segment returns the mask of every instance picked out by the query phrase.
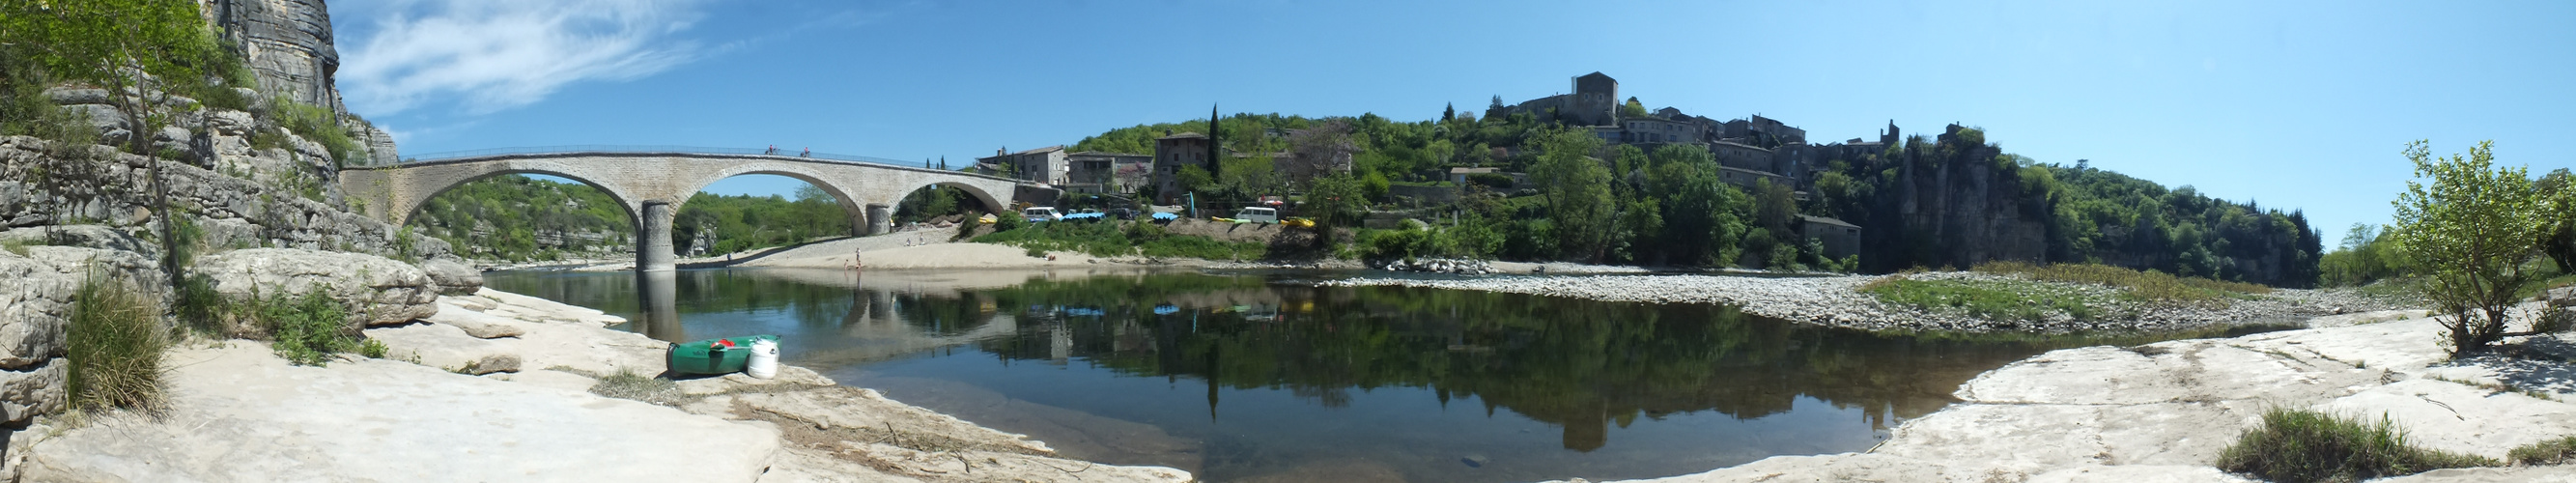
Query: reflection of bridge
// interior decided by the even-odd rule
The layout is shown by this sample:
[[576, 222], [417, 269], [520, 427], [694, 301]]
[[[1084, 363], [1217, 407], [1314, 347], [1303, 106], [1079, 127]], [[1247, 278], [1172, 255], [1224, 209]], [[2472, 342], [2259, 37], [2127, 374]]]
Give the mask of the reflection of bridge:
[[719, 180], [745, 174], [779, 175], [808, 182], [839, 201], [865, 235], [890, 230], [892, 207], [912, 191], [932, 185], [959, 188], [992, 211], [1000, 212], [1009, 200], [1053, 200], [1056, 189], [1005, 178], [917, 167], [894, 160], [825, 154], [712, 148], [576, 146], [514, 149], [461, 153], [457, 156], [385, 166], [352, 167], [341, 171], [339, 183], [351, 200], [363, 200], [367, 216], [398, 225], [404, 224], [430, 197], [464, 183], [500, 174], [540, 174], [569, 178], [601, 189], [624, 206], [638, 231], [638, 270], [661, 271], [673, 269], [672, 225], [680, 205], [704, 187]]

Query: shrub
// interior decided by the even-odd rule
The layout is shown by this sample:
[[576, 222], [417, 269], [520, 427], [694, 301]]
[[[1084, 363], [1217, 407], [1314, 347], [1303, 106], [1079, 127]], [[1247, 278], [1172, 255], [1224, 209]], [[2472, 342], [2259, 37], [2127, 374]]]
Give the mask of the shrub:
[[2376, 425], [2320, 412], [2274, 408], [2264, 413], [2262, 427], [2250, 430], [2224, 450], [2216, 466], [2222, 470], [2253, 475], [2266, 480], [2285, 482], [2348, 481], [2412, 474], [2436, 469], [2499, 465], [2496, 461], [2482, 457], [2431, 450], [2409, 446], [2403, 433], [2384, 417]]
[[66, 346], [69, 363], [68, 385], [73, 406], [90, 409], [113, 407], [150, 409], [161, 401], [160, 373], [162, 352], [166, 345], [166, 331], [159, 325], [157, 304], [144, 298], [133, 285], [111, 280], [93, 271], [78, 289], [67, 325]]
[[175, 310], [178, 320], [197, 334], [219, 334], [227, 313], [227, 304], [215, 289], [210, 278], [201, 274], [189, 274], [182, 277], [175, 291]]
[[271, 335], [275, 353], [295, 364], [325, 366], [332, 354], [357, 351], [361, 345], [344, 328], [347, 317], [346, 310], [318, 287], [299, 297], [282, 296], [256, 300], [256, 319]]
[[377, 359], [381, 359], [386, 358], [389, 348], [380, 341], [372, 339], [367, 339], [359, 347], [358, 353], [365, 357]]
[[2557, 439], [2547, 440], [2515, 448], [2508, 453], [2508, 459], [2518, 465], [2554, 465], [2576, 463], [2576, 435]]
[[[343, 166], [348, 162], [355, 159], [362, 148], [349, 134], [349, 130], [342, 127], [333, 119], [334, 113], [325, 108], [282, 99], [272, 99], [272, 105], [268, 110], [279, 126], [312, 141], [323, 145], [332, 157]], [[267, 141], [277, 147], [283, 147], [283, 137]], [[252, 141], [255, 147], [260, 145], [262, 140], [254, 133]]]
[[1367, 234], [1362, 253], [1362, 258], [1370, 260], [1385, 260], [1408, 259], [1424, 254], [1428, 234], [1418, 230], [1404, 229], [1402, 230], [1372, 231]]

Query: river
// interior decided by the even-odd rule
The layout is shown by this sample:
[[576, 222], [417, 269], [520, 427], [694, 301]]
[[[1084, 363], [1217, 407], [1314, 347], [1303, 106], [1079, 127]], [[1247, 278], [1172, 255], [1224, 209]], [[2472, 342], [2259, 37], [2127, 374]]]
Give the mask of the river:
[[2226, 335], [2251, 331], [2050, 336], [1933, 333], [1887, 334], [1817, 327], [1758, 317], [1715, 305], [1615, 303], [1510, 294], [1394, 287], [1317, 288], [1313, 281], [1356, 274], [1327, 272], [1180, 272], [1089, 274], [1070, 271], [852, 274], [843, 270], [719, 269], [656, 274], [514, 271], [485, 274], [490, 287], [605, 310], [633, 321], [620, 327], [667, 341], [754, 334], [780, 335], [784, 361], [905, 402], [1046, 442], [1068, 457], [1109, 463], [1164, 465], [1191, 471], [1204, 481], [1518, 481], [1662, 477], [1703, 471], [1778, 455], [1864, 451], [1904, 421], [1939, 410], [1963, 381], [2007, 363], [2056, 348]]

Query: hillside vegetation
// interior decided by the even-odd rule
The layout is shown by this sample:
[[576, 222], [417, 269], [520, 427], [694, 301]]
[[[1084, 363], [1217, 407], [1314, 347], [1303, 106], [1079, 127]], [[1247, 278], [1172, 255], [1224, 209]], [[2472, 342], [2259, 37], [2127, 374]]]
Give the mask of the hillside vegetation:
[[[1368, 209], [1449, 215], [1408, 245], [1425, 248], [1418, 256], [1454, 256], [1693, 267], [1746, 267], [1885, 272], [1913, 267], [1962, 268], [1998, 258], [2033, 263], [2093, 263], [2203, 278], [2293, 287], [2315, 285], [2323, 244], [2302, 213], [2212, 198], [2188, 186], [2176, 188], [2084, 165], [2046, 163], [2002, 151], [1981, 129], [1965, 128], [1933, 138], [1913, 135], [1882, 152], [1822, 163], [1807, 187], [1727, 184], [1723, 168], [1707, 150], [1680, 143], [1650, 147], [1607, 143], [1584, 128], [1541, 122], [1528, 115], [1481, 119], [1465, 114], [1432, 121], [1400, 122], [1376, 115], [1316, 118], [1270, 114], [1238, 114], [1218, 120], [1220, 143], [1234, 153], [1284, 153], [1278, 156], [1230, 156], [1213, 170], [1183, 169], [1178, 184], [1211, 204], [1243, 203], [1261, 196], [1300, 193], [1337, 180], [1358, 185]], [[1171, 133], [1210, 131], [1208, 119], [1117, 128], [1076, 142], [1072, 150], [1152, 153], [1155, 138]], [[1828, 258], [1822, 246], [1793, 232], [1798, 215], [1833, 217], [1864, 227], [1858, 257]], [[1503, 175], [1477, 176], [1455, 203], [1424, 206], [1390, 195], [1391, 185], [1454, 187], [1446, 172], [1452, 167], [1493, 167], [1525, 175], [1525, 184]], [[1277, 163], [1307, 163], [1346, 152], [1351, 162], [1350, 174], [1292, 180]], [[1989, 222], [2011, 236], [1985, 237], [1961, 226]], [[1982, 213], [1927, 202], [1960, 199], [1982, 204]], [[1308, 209], [1308, 217], [1353, 216]]]

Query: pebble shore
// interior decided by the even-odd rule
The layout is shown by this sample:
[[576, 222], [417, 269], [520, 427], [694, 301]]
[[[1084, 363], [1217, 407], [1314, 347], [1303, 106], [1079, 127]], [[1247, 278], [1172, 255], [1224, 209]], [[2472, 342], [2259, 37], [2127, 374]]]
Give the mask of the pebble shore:
[[[1781, 278], [1691, 275], [1616, 275], [1612, 276], [1499, 277], [1435, 280], [1391, 278], [1358, 278], [1321, 282], [1321, 286], [1400, 286], [1484, 291], [1622, 302], [1723, 304], [1739, 306], [1747, 313], [1805, 323], [1866, 330], [2011, 331], [2015, 332], [2160, 331], [2267, 322], [2296, 323], [2310, 317], [2355, 312], [2405, 308], [2342, 290], [2279, 289], [2251, 300], [2232, 300], [2223, 307], [2137, 305], [2103, 308], [2129, 316], [2079, 320], [2061, 313], [2040, 321], [1984, 319], [1954, 310], [1924, 310], [1884, 303], [1858, 289], [1878, 276], [1785, 277]], [[2017, 277], [1967, 272], [1905, 274], [1915, 280], [2013, 280]], [[2116, 289], [2095, 285], [2037, 282], [2059, 290], [2094, 291], [2107, 295]]]

